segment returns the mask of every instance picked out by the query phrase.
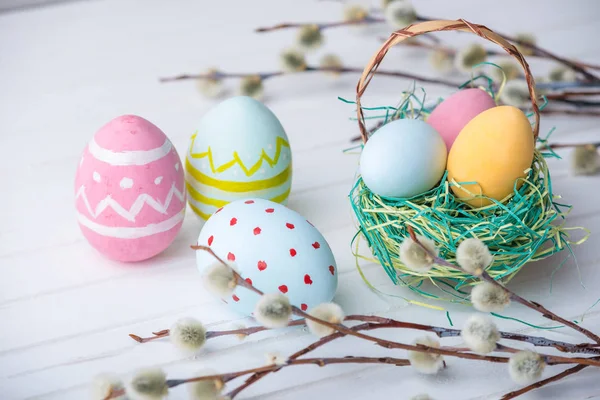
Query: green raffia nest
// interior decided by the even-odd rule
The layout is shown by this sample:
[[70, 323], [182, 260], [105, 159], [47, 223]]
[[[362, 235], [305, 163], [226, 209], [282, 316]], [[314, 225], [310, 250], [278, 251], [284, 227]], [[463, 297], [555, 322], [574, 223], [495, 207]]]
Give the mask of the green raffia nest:
[[418, 233], [433, 240], [440, 248], [440, 256], [454, 264], [457, 245], [466, 238], [477, 237], [487, 244], [495, 260], [486, 271], [494, 278], [507, 282], [529, 261], [539, 260], [570, 247], [566, 228], [557, 224], [566, 214], [563, 209], [568, 211], [568, 207], [553, 201], [551, 178], [542, 153], [536, 151], [532, 167], [522, 186], [515, 192], [510, 200], [503, 204], [499, 202], [481, 209], [475, 209], [456, 199], [445, 176], [437, 187], [427, 192], [409, 199], [385, 198], [372, 193], [359, 177], [350, 194], [351, 202], [363, 235], [372, 251], [394, 283], [406, 285], [422, 294], [429, 294], [419, 289], [423, 281], [430, 280], [442, 290], [447, 291], [447, 285], [460, 292], [461, 287], [473, 281], [471, 276], [454, 269], [436, 265], [432, 270], [422, 274], [410, 270], [399, 260], [399, 244], [409, 235], [406, 228], [408, 224]]
[[[478, 237], [489, 247], [494, 259], [487, 271], [491, 276], [506, 283], [528, 262], [543, 259], [566, 248], [571, 251], [568, 230], [564, 225], [564, 218], [571, 206], [556, 203], [549, 172], [544, 157], [557, 156], [553, 152], [543, 153], [536, 149], [533, 163], [521, 186], [501, 202], [492, 200], [492, 205], [477, 209], [458, 200], [450, 190], [450, 184], [445, 175], [437, 186], [429, 191], [409, 199], [387, 198], [372, 194], [359, 176], [350, 194], [351, 203], [359, 224], [359, 231], [354, 239], [362, 235], [373, 253], [394, 283], [404, 285], [425, 296], [442, 299], [438, 296], [428, 293], [422, 285], [424, 281], [430, 281], [441, 290], [464, 301], [467, 294], [460, 289], [476, 281], [473, 277], [458, 270], [436, 265], [433, 269], [425, 273], [414, 272], [406, 267], [399, 258], [399, 245], [408, 235], [407, 226], [411, 226], [417, 233], [433, 240], [440, 249], [440, 256], [455, 264], [457, 245], [469, 237]], [[418, 23], [394, 32], [371, 59], [365, 68], [357, 86], [356, 108], [358, 122], [363, 142], [367, 143], [369, 132], [365, 125], [364, 110], [386, 110], [384, 123], [388, 122], [389, 109], [396, 110], [392, 118], [407, 118], [408, 111], [413, 112], [412, 119], [417, 118], [430, 112], [422, 102], [414, 108], [411, 102], [415, 97], [411, 92], [398, 108], [389, 107], [367, 108], [361, 107], [361, 98], [380, 64], [390, 48], [408, 38], [430, 32], [453, 30], [470, 32], [500, 46], [518, 61], [524, 70], [532, 105], [532, 112], [527, 116], [534, 117], [533, 128], [534, 139], [546, 142], [538, 138], [540, 116], [535, 86], [529, 67], [522, 55], [514, 46], [486, 27], [462, 20], [452, 21], [441, 20]]]

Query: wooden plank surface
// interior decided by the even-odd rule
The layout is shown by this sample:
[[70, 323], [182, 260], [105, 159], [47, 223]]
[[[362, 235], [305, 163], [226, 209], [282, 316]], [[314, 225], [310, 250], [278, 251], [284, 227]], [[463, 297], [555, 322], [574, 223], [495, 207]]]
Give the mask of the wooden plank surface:
[[[294, 41], [293, 30], [261, 35], [252, 33], [254, 27], [288, 21], [334, 21], [341, 17], [341, 6], [338, 2], [275, 0], [217, 2], [185, 0], [165, 1], [106, 0], [71, 3], [0, 15], [0, 133], [2, 192], [0, 207], [0, 398], [84, 399], [90, 379], [103, 370], [126, 374], [141, 366], [160, 365], [173, 377], [187, 377], [206, 365], [224, 372], [263, 364], [265, 352], [291, 353], [314, 340], [304, 329], [288, 329], [256, 335], [242, 342], [227, 338], [211, 340], [201, 355], [191, 360], [179, 354], [167, 340], [140, 346], [126, 335], [165, 328], [181, 316], [195, 316], [215, 330], [254, 322], [234, 314], [203, 291], [190, 244], [195, 242], [202, 224], [190, 212], [174, 244], [160, 256], [134, 267], [105, 260], [86, 243], [77, 226], [73, 206], [73, 179], [81, 151], [95, 131], [108, 120], [125, 113], [139, 114], [155, 123], [169, 135], [181, 155], [185, 153], [189, 136], [202, 116], [216, 102], [200, 97], [192, 82], [158, 84], [158, 77], [187, 72], [193, 73], [214, 65], [231, 72], [268, 71], [278, 67], [278, 53]], [[369, 290], [357, 272], [349, 243], [356, 230], [347, 197], [355, 175], [358, 155], [343, 153], [359, 130], [352, 120], [353, 107], [338, 100], [337, 96], [353, 99], [357, 75], [347, 75], [336, 80], [316, 74], [277, 78], [267, 84], [267, 103], [285, 125], [294, 154], [293, 188], [289, 206], [311, 220], [326, 237], [336, 256], [341, 282], [336, 299], [348, 313], [379, 314], [417, 322], [448, 325], [444, 312], [408, 305], [401, 297], [422, 300], [405, 289], [393, 286], [379, 265], [362, 263], [369, 281], [386, 296]], [[426, 391], [436, 399], [495, 399], [515, 387], [502, 366], [450, 360], [448, 369], [436, 377], [423, 377], [409, 368], [374, 366], [300, 367], [280, 372], [243, 393], [241, 399], [361, 398], [405, 398]], [[575, 249], [577, 266], [572, 258], [552, 277], [564, 254], [527, 266], [510, 285], [519, 293], [576, 320], [600, 297], [600, 241], [596, 232], [600, 224], [599, 177], [573, 177], [568, 170], [570, 150], [563, 150], [564, 160], [550, 162], [555, 191], [574, 207], [567, 224], [587, 227], [592, 233], [587, 242]], [[598, 24], [600, 3], [594, 0], [579, 1], [573, 7], [562, 1], [503, 1], [483, 6], [477, 1], [414, 0], [421, 14], [450, 19], [461, 17], [507, 33], [534, 31], [541, 45], [568, 56], [599, 63]], [[326, 51], [338, 52], [349, 66], [363, 67], [390, 30], [381, 28], [328, 30], [324, 49], [308, 57], [313, 64]], [[587, 399], [600, 397], [597, 372], [590, 370], [522, 398], [527, 399]], [[599, 140], [598, 120], [587, 118], [543, 117], [542, 133], [555, 126], [554, 140], [566, 142]], [[365, 96], [366, 105], [392, 105], [411, 81], [376, 77]], [[387, 56], [383, 66], [433, 75], [423, 51], [398, 48]], [[389, 351], [346, 338], [315, 354], [389, 355]], [[515, 305], [505, 314], [550, 327], [541, 317]], [[442, 303], [458, 327], [470, 312], [464, 307]], [[600, 309], [594, 308], [585, 315], [582, 325], [600, 331]], [[536, 330], [512, 321], [499, 320], [502, 329], [540, 334]], [[444, 41], [461, 46], [477, 39], [471, 36], [448, 33]], [[552, 338], [578, 340], [569, 330], [544, 331]], [[446, 88], [426, 86], [429, 98], [450, 93]], [[387, 332], [380, 335], [411, 340], [415, 332]], [[535, 71], [545, 72], [552, 64], [533, 61]], [[186, 390], [177, 388], [169, 398], [186, 399]]]

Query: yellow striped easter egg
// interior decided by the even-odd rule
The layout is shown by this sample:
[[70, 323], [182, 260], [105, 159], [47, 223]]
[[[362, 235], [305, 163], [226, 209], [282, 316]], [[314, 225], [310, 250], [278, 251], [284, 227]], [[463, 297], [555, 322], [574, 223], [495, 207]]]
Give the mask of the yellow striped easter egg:
[[203, 219], [207, 219], [217, 210], [230, 202], [246, 198], [261, 198], [286, 205], [290, 191], [292, 172], [292, 162], [290, 146], [285, 130], [273, 112], [260, 102], [244, 95], [225, 100], [208, 112], [202, 119], [200, 125], [191, 137], [185, 163], [188, 201], [193, 211]]

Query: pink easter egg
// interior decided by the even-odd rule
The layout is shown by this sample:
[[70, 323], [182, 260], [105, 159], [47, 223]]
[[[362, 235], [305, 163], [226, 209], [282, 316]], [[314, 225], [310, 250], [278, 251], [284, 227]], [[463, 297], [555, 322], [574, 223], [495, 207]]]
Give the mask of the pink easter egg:
[[166, 135], [152, 123], [136, 115], [125, 115], [116, 118], [104, 125], [94, 136], [84, 151], [76, 175], [75, 184], [76, 208], [79, 225], [88, 242], [101, 253], [114, 260], [132, 262], [148, 259], [165, 250], [173, 241], [181, 227], [185, 211], [184, 173], [178, 153]]
[[471, 88], [458, 91], [440, 103], [431, 113], [426, 122], [430, 124], [442, 137], [449, 152], [454, 141], [465, 125], [477, 115], [486, 110], [496, 106], [495, 102], [491, 96], [483, 90], [475, 88]]

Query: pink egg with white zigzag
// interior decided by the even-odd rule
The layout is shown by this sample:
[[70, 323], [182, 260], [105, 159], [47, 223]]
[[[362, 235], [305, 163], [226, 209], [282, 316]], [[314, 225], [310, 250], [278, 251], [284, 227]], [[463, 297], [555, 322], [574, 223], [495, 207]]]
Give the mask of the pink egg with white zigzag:
[[124, 115], [111, 120], [96, 133], [84, 151], [77, 172], [75, 182], [76, 209], [79, 225], [88, 242], [101, 253], [114, 260], [132, 262], [148, 259], [162, 252], [172, 243], [181, 227], [185, 211], [184, 173], [178, 153], [166, 135], [156, 126], [143, 118], [133, 115]]

